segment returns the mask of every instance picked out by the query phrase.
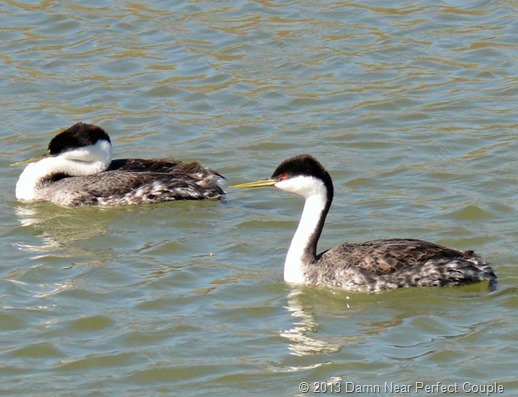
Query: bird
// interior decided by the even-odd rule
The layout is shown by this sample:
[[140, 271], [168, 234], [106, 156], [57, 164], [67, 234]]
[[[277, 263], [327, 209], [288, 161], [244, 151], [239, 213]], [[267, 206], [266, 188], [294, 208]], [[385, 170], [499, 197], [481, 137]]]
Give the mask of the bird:
[[270, 179], [234, 185], [230, 188], [251, 188], [273, 186], [281, 190], [297, 194], [305, 198], [305, 203], [299, 223], [290, 245], [284, 264], [284, 279], [288, 284], [321, 287], [334, 287], [353, 292], [378, 292], [386, 290], [409, 287], [429, 287], [456, 286], [486, 281], [493, 287], [497, 279], [492, 265], [472, 251], [460, 251], [426, 241], [413, 238], [399, 238], [381, 239], [357, 243], [347, 242], [317, 254], [317, 245], [323, 229], [325, 221], [333, 200], [334, 190], [331, 176], [318, 160], [306, 153], [285, 160], [275, 170]]
[[203, 167], [199, 162], [186, 163], [170, 159], [142, 159], [136, 158], [112, 160], [112, 144], [109, 136], [103, 128], [93, 124], [79, 122], [61, 132], [52, 138], [48, 146], [47, 156], [23, 161], [11, 165], [21, 165], [29, 163], [22, 172], [16, 184], [15, 195], [18, 200], [27, 202], [44, 201], [67, 207], [100, 205], [98, 206], [115, 206], [164, 202], [179, 200], [221, 199], [225, 193], [218, 184], [218, 180], [225, 178], [216, 171]]

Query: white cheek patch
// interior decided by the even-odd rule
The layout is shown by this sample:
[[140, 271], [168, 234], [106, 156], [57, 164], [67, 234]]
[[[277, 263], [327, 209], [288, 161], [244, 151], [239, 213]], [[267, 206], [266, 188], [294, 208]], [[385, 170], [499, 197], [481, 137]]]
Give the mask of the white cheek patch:
[[94, 162], [98, 161], [103, 162], [111, 162], [112, 150], [111, 144], [107, 140], [99, 140], [93, 145], [89, 145], [84, 147], [78, 148], [65, 152], [61, 155], [64, 159], [76, 161], [87, 162]]
[[274, 185], [279, 189], [301, 195], [306, 198], [315, 195], [326, 195], [326, 188], [322, 180], [311, 176], [300, 175], [279, 181]]

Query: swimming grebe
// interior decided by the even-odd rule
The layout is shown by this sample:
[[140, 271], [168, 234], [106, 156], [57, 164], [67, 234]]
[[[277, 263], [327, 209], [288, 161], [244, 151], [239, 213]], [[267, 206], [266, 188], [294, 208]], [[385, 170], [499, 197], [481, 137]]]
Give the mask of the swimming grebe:
[[317, 244], [323, 228], [326, 216], [332, 203], [334, 189], [330, 175], [316, 159], [308, 155], [300, 155], [286, 160], [280, 164], [269, 179], [231, 186], [237, 188], [248, 188], [268, 186], [274, 186], [282, 190], [298, 194], [305, 198], [304, 210], [287, 254], [284, 269], [284, 278], [287, 283], [316, 286], [339, 287], [349, 291], [366, 292], [375, 292], [388, 289], [419, 286], [428, 287], [468, 284], [488, 280], [491, 286], [496, 282], [496, 276], [491, 265], [472, 251], [462, 252], [422, 240], [402, 238], [375, 240], [362, 243], [345, 243], [317, 255]]
[[83, 123], [77, 123], [54, 137], [50, 142], [48, 148], [49, 156], [27, 165], [16, 184], [16, 198], [23, 201], [45, 201], [64, 206], [74, 206], [95, 205], [110, 206], [151, 203], [180, 200], [220, 199], [225, 193], [217, 183], [218, 179], [223, 177], [216, 172], [204, 167], [197, 162], [189, 163], [166, 159], [125, 159], [111, 160], [112, 150], [111, 140], [103, 129], [95, 125]]

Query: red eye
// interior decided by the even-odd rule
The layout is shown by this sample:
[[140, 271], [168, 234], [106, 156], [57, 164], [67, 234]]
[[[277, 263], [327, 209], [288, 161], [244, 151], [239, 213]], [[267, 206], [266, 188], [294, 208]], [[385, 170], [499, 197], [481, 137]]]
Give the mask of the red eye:
[[287, 179], [288, 175], [285, 173], [283, 173], [279, 176], [279, 180], [282, 180]]

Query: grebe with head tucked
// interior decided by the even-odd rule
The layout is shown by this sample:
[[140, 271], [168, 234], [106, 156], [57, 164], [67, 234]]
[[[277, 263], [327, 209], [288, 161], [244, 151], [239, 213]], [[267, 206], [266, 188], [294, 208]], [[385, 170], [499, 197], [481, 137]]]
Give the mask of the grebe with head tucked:
[[330, 175], [316, 159], [308, 155], [300, 155], [284, 161], [277, 168], [270, 179], [236, 185], [230, 187], [243, 188], [274, 186], [282, 190], [298, 194], [305, 198], [305, 204], [300, 221], [288, 251], [284, 268], [284, 278], [286, 282], [304, 285], [338, 287], [351, 291], [366, 292], [375, 292], [388, 289], [419, 286], [428, 287], [469, 284], [488, 280], [492, 287], [496, 281], [496, 276], [491, 265], [472, 251], [462, 252], [422, 240], [402, 238], [375, 240], [362, 243], [345, 243], [317, 255], [317, 244], [333, 199], [333, 185]]
[[103, 129], [95, 125], [83, 123], [77, 123], [54, 137], [50, 142], [48, 148], [48, 156], [27, 165], [16, 184], [16, 198], [23, 201], [45, 201], [64, 206], [98, 205], [107, 206], [153, 203], [180, 200], [220, 199], [225, 193], [217, 183], [218, 179], [223, 178], [220, 174], [207, 168], [196, 162], [188, 163], [166, 159], [125, 159], [111, 160], [112, 152], [111, 140]]

